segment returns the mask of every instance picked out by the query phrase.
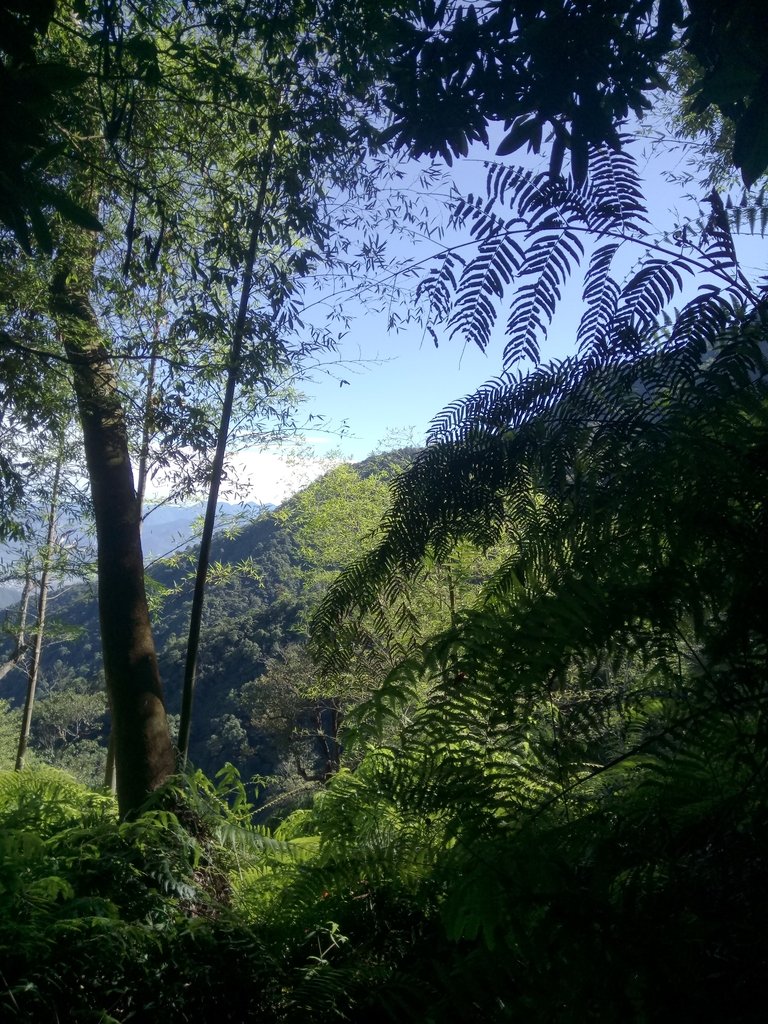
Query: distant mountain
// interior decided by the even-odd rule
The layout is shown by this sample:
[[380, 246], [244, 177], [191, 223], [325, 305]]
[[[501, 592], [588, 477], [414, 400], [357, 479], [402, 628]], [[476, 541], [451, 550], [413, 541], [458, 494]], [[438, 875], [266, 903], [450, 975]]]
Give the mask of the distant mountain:
[[[236, 764], [244, 776], [274, 776], [286, 770], [286, 725], [277, 728], [284, 711], [275, 706], [275, 725], [254, 722], [241, 698], [247, 687], [262, 677], [269, 661], [305, 644], [308, 614], [318, 599], [317, 586], [302, 583], [312, 566], [299, 545], [290, 518], [256, 506], [222, 504], [220, 527], [211, 549], [211, 563], [224, 567], [207, 588], [190, 751], [191, 762], [213, 775], [226, 760]], [[194, 524], [204, 510], [202, 504], [186, 507], [159, 507], [148, 515], [144, 529], [144, 549], [149, 561], [173, 550], [187, 550], [183, 558], [156, 562], [148, 567], [148, 590], [153, 607], [154, 634], [169, 712], [173, 717], [179, 713], [195, 563]], [[90, 694], [104, 689], [95, 584], [79, 584], [60, 588], [50, 597], [48, 639], [43, 650], [40, 701], [56, 693]], [[353, 467], [358, 481], [373, 475], [391, 478], [413, 458], [413, 449], [371, 457]], [[22, 671], [13, 671], [4, 678], [2, 696], [17, 706], [24, 698], [25, 679]], [[5, 612], [5, 639], [0, 619], [0, 665], [12, 647], [15, 618], [12, 611]], [[310, 484], [301, 494], [322, 509], [323, 479]], [[73, 759], [56, 761], [78, 772], [78, 742], [72, 742], [63, 753]], [[103, 761], [108, 722], [100, 722], [93, 740]], [[349, 520], [334, 510], [334, 521], [340, 531], [353, 528], [354, 501], [349, 504]], [[288, 500], [287, 509], [302, 496]]]
[[[227, 698], [231, 690], [261, 674], [266, 659], [275, 653], [283, 642], [297, 638], [301, 629], [295, 570], [300, 562], [288, 530], [269, 512], [249, 522], [234, 535], [219, 530], [212, 543], [211, 562], [232, 566], [252, 558], [258, 574], [236, 573], [222, 584], [209, 586], [206, 597], [195, 706], [195, 723], [191, 755], [194, 763], [215, 772], [225, 760], [248, 761], [228, 746], [222, 758], [215, 757], [208, 743], [216, 721], [230, 712]], [[147, 582], [153, 609], [154, 631], [169, 712], [179, 713], [196, 553], [189, 527], [201, 510], [197, 508], [158, 511], [151, 543], [154, 550], [187, 549], [181, 559], [173, 562], [158, 561], [149, 567]], [[39, 694], [42, 701], [50, 691], [68, 690], [91, 692], [103, 690], [103, 672], [95, 582], [61, 587], [49, 595], [47, 640], [43, 648]], [[26, 682], [23, 671], [14, 671], [3, 678], [1, 696], [17, 706], [23, 702]], [[8, 609], [0, 616], [0, 666], [10, 652], [16, 619], [14, 609]], [[248, 774], [272, 767], [258, 760], [245, 766]], [[98, 743], [105, 743], [106, 721]]]
[[[190, 506], [168, 505], [157, 506], [147, 512], [142, 531], [142, 541], [146, 563], [184, 549], [197, 542], [202, 528], [202, 522], [206, 507], [203, 501]], [[263, 512], [271, 510], [276, 506], [270, 504], [242, 503], [236, 504], [223, 502], [218, 505], [216, 532], [243, 528], [256, 519]], [[0, 583], [0, 610], [11, 607], [20, 599], [21, 583]], [[0, 579], [3, 572], [3, 566], [9, 566], [20, 556], [20, 550], [17, 546], [0, 544]], [[77, 541], [78, 531], [74, 532]]]
[[[148, 511], [144, 520], [142, 539], [144, 554], [147, 561], [168, 555], [170, 552], [185, 548], [196, 541], [199, 536], [206, 507], [204, 501], [188, 506], [160, 505]], [[216, 531], [246, 526], [265, 511], [269, 511], [275, 506], [250, 503], [233, 504], [222, 502], [218, 506]]]

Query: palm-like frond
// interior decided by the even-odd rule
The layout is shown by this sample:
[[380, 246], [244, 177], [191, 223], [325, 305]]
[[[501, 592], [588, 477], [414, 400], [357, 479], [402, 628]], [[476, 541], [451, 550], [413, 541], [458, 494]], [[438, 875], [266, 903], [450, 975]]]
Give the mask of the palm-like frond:
[[[542, 346], [564, 297], [565, 287], [588, 257], [582, 285], [585, 308], [576, 334], [580, 353], [625, 355], [648, 347], [654, 334], [660, 339], [675, 315], [667, 312], [694, 277], [700, 289], [708, 283], [745, 303], [754, 302], [754, 294], [738, 272], [731, 226], [757, 225], [762, 198], [742, 207], [725, 207], [716, 192], [708, 197], [709, 213], [696, 224], [687, 225], [680, 245], [659, 242], [650, 232], [641, 186], [631, 155], [605, 149], [591, 155], [589, 176], [581, 186], [506, 164], [488, 164], [486, 197], [470, 195], [456, 199], [454, 224], [468, 227], [477, 251], [468, 259], [451, 250], [441, 253], [419, 292], [431, 304], [434, 324], [430, 327], [437, 341], [436, 325], [445, 324], [449, 333], [487, 350], [503, 313], [506, 319], [505, 366], [508, 372], [523, 359], [538, 364]], [[641, 248], [640, 264], [621, 285], [628, 247]]]

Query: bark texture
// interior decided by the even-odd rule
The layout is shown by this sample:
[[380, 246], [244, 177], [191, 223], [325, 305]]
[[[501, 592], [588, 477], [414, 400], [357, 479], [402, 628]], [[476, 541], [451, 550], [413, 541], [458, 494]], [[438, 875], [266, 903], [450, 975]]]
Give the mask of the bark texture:
[[87, 294], [87, 274], [85, 283], [62, 265], [54, 276], [51, 292], [52, 308], [72, 371], [82, 429], [97, 532], [99, 612], [106, 684], [111, 709], [119, 809], [123, 816], [136, 810], [153, 790], [163, 783], [175, 770], [175, 756], [168, 729], [158, 665], [146, 599], [140, 531], [140, 515], [129, 454], [126, 423], [115, 370]]

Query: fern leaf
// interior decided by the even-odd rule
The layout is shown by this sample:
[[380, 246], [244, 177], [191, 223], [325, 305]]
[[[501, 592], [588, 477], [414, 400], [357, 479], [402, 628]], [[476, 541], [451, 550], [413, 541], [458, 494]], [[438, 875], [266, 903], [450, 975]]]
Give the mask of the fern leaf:
[[526, 260], [520, 271], [519, 278], [535, 277], [534, 282], [518, 288], [507, 323], [506, 334], [509, 339], [504, 350], [504, 364], [507, 371], [523, 357], [535, 363], [539, 361], [540, 341], [544, 339], [562, 295], [562, 290], [574, 268], [579, 264], [584, 253], [583, 244], [575, 232], [561, 229], [557, 219], [553, 217], [548, 220], [543, 238], [540, 232], [544, 230], [541, 225], [526, 254]]
[[609, 272], [620, 243], [613, 242], [598, 248], [592, 253], [584, 284], [583, 297], [586, 307], [579, 324], [577, 335], [577, 346], [580, 354], [586, 354], [593, 349], [599, 352], [606, 352], [612, 325], [616, 312], [621, 289]]

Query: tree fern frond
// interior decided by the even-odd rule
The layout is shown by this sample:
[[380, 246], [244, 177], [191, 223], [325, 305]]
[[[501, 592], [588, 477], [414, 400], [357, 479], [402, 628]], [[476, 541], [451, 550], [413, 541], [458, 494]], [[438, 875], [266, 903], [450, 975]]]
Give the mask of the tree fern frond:
[[590, 173], [585, 186], [586, 192], [592, 203], [594, 212], [589, 226], [596, 231], [612, 229], [625, 236], [641, 236], [645, 233], [648, 222], [645, 197], [635, 162], [626, 150], [617, 151], [609, 147], [602, 147], [590, 151]]
[[714, 340], [723, 337], [728, 324], [734, 322], [736, 311], [733, 298], [722, 290], [713, 286], [705, 286], [700, 289], [699, 294], [689, 301], [679, 313], [670, 333], [670, 344], [684, 349], [693, 358], [688, 362], [692, 372], [698, 371], [707, 351], [712, 349]]
[[651, 258], [644, 261], [640, 268], [621, 290], [614, 321], [614, 332], [618, 337], [635, 336], [646, 340], [658, 330], [660, 315], [684, 286], [683, 273], [691, 274], [692, 268], [684, 257], [674, 259]]
[[451, 334], [460, 334], [483, 351], [488, 347], [497, 315], [497, 303], [503, 298], [505, 289], [514, 279], [520, 268], [524, 255], [523, 250], [508, 234], [508, 226], [499, 220], [496, 230], [480, 241], [477, 255], [465, 269], [456, 288], [452, 312], [448, 321]]
[[703, 251], [712, 262], [721, 266], [736, 268], [738, 262], [728, 216], [720, 195], [714, 189], [708, 198], [711, 210], [703, 231], [700, 243]]
[[447, 406], [432, 419], [427, 435], [428, 444], [433, 444], [464, 431], [467, 420], [471, 417], [472, 422], [476, 425], [495, 422], [498, 418], [496, 410], [501, 397], [509, 389], [511, 377], [500, 377], [487, 382], [467, 398], [459, 399]]
[[[674, 422], [672, 407], [681, 423], [695, 418], [700, 407], [705, 425], [715, 403], [722, 403], [735, 387], [734, 372], [751, 380], [764, 371], [765, 358], [758, 339], [748, 345], [743, 330], [702, 368], [703, 354], [695, 341], [615, 367], [601, 367], [592, 360], [574, 360], [537, 371], [523, 381], [501, 383], [494, 389], [497, 424], [470, 422], [451, 429], [451, 442], [431, 445], [395, 485], [394, 503], [385, 525], [386, 539], [365, 564], [341, 577], [320, 613], [326, 616], [335, 602], [341, 602], [323, 626], [331, 640], [333, 615], [371, 601], [359, 584], [370, 586], [373, 594], [391, 575], [395, 565], [409, 573], [431, 545], [441, 558], [462, 535], [481, 545], [494, 542], [505, 528], [526, 535], [525, 518], [516, 524], [508, 516], [513, 507], [518, 517], [531, 514], [532, 506], [519, 499], [533, 487], [543, 489], [544, 505], [557, 509], [556, 494], [573, 501], [574, 487], [583, 487], [581, 476], [573, 473], [578, 447], [587, 444], [579, 458], [588, 458], [601, 502], [617, 486], [617, 469], [638, 438], [643, 438], [641, 452], [664, 451]], [[528, 536], [539, 536], [539, 545], [551, 543], [540, 519], [528, 523]], [[529, 542], [528, 572], [544, 563]], [[464, 410], [476, 414], [477, 400], [466, 401]], [[561, 527], [555, 516], [553, 539]], [[688, 442], [688, 429], [679, 435]], [[669, 406], [674, 394], [678, 406]]]
[[457, 270], [465, 265], [464, 259], [456, 252], [448, 251], [438, 256], [438, 266], [432, 268], [424, 279], [419, 282], [416, 293], [417, 302], [426, 298], [437, 322], [442, 322], [448, 319], [451, 306], [451, 296], [457, 289]]
[[489, 199], [513, 209], [522, 218], [531, 208], [540, 208], [545, 205], [551, 180], [548, 174], [536, 173], [520, 167], [496, 162], [487, 162], [486, 191]]
[[539, 361], [540, 343], [545, 337], [562, 296], [562, 290], [575, 267], [579, 265], [584, 252], [583, 244], [575, 231], [560, 228], [559, 218], [550, 215], [546, 223], [537, 225], [538, 229], [526, 254], [526, 260], [520, 271], [519, 279], [534, 277], [534, 282], [518, 287], [504, 332], [509, 339], [504, 348], [504, 366], [508, 370], [521, 359], [526, 358], [535, 363]]
[[577, 333], [577, 345], [579, 354], [584, 354], [593, 349], [599, 354], [607, 353], [611, 326], [615, 316], [621, 288], [609, 273], [620, 243], [612, 242], [597, 248], [592, 254], [585, 278], [582, 298], [587, 307], [581, 318]]
[[[473, 195], [458, 199], [453, 216], [454, 224], [469, 224], [472, 236], [478, 243], [478, 253], [465, 264], [457, 283], [455, 273], [441, 273], [447, 264], [429, 274], [422, 294], [434, 291], [436, 317], [449, 322], [451, 331], [486, 349], [500, 311], [500, 303], [509, 284], [534, 278], [516, 289], [507, 319], [506, 370], [524, 357], [538, 363], [540, 344], [560, 302], [564, 285], [584, 256], [583, 234], [599, 237], [611, 231], [630, 237], [641, 237], [645, 218], [643, 200], [634, 164], [629, 156], [601, 150], [595, 153], [589, 180], [577, 189], [563, 180], [498, 163], [487, 163], [486, 200]], [[598, 281], [600, 275], [606, 276], [611, 261], [593, 259], [585, 286], [595, 297], [601, 291], [608, 295], [612, 284]], [[591, 311], [593, 322], [584, 326], [584, 333], [594, 333], [605, 317], [605, 298], [600, 306], [593, 304]], [[524, 234], [522, 245], [511, 236]], [[499, 209], [510, 210], [512, 216], [495, 212]]]

